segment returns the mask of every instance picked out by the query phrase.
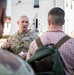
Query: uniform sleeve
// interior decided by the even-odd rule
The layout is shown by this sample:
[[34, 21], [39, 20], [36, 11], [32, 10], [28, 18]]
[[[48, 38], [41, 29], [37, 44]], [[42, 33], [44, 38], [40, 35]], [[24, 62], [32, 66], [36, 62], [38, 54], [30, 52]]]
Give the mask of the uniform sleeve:
[[12, 38], [12, 35], [10, 35], [7, 39], [8, 42], [11, 42]]
[[[8, 42], [12, 43], [12, 39], [13, 35], [12, 36], [11, 34], [7, 40]], [[13, 52], [13, 49], [12, 51], [11, 47], [10, 45], [7, 49], [8, 51]]]
[[35, 40], [38, 36], [37, 33], [34, 33], [33, 35]]
[[31, 32], [31, 36], [32, 40], [36, 39], [38, 36], [36, 32]]
[[[25, 61], [24, 61], [17, 57], [17, 58], [20, 63], [19, 68], [17, 69], [15, 74], [12, 75], [25, 75], [23, 74], [28, 75], [35, 75], [34, 71], [33, 70], [29, 64]], [[17, 65], [17, 64], [16, 63], [16, 65]]]
[[38, 48], [38, 47], [35, 40], [30, 44], [27, 56], [27, 59], [29, 59], [35, 52]]
[[18, 57], [14, 55], [7, 51], [1, 50], [0, 48], [0, 75], [35, 75], [34, 72], [27, 62], [24, 61]]

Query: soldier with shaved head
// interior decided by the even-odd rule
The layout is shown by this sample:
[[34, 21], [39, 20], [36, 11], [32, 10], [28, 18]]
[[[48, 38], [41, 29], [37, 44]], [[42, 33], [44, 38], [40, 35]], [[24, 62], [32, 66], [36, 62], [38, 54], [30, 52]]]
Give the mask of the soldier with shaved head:
[[26, 15], [22, 15], [22, 17], [21, 15], [17, 22], [19, 29], [17, 32], [17, 33], [14, 34], [9, 37], [6, 42], [4, 42], [2, 46], [1, 47], [1, 48], [6, 49], [16, 55], [18, 55], [23, 59], [27, 58], [26, 57], [29, 46], [30, 43], [37, 37], [38, 37], [36, 33], [32, 31], [28, 30], [29, 23], [29, 19]]

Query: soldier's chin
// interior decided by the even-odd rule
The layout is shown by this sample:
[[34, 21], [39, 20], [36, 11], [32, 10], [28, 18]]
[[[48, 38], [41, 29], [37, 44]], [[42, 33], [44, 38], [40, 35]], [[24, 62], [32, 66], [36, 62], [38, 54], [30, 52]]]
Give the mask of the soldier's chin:
[[24, 29], [23, 30], [23, 31], [27, 31], [27, 28], [26, 28]]

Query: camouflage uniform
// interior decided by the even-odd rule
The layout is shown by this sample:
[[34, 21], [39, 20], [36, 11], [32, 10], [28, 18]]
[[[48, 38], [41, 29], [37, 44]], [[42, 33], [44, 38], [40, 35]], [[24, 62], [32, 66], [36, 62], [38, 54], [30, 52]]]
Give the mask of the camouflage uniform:
[[29, 66], [27, 62], [24, 61], [18, 57], [12, 54], [7, 51], [1, 50], [0, 48], [0, 75], [34, 75], [34, 73], [30, 66]]
[[12, 35], [7, 39], [11, 44], [11, 46], [7, 49], [13, 53], [13, 54], [18, 55], [21, 51], [26, 52], [28, 51], [29, 45], [36, 37], [38, 37], [36, 33], [32, 31], [29, 31], [26, 33], [19, 34], [18, 32], [13, 35]]

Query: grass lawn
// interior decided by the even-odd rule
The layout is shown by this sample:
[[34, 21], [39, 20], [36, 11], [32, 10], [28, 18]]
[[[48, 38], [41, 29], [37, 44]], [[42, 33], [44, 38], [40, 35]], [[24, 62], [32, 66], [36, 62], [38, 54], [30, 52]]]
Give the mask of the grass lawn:
[[7, 39], [10, 35], [4, 35], [3, 34], [2, 39]]

